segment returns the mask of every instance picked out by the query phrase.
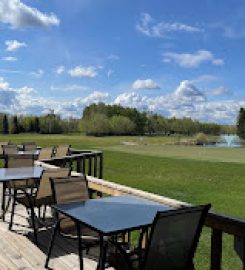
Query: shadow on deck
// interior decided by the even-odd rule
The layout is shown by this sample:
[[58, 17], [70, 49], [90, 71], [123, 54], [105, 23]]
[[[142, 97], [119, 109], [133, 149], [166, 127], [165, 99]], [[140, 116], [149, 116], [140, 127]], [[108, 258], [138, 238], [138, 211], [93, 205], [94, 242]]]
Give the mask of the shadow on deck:
[[[45, 269], [44, 266], [48, 247], [52, 231], [52, 228], [40, 227], [40, 230], [38, 234], [39, 247], [36, 246], [33, 241], [33, 235], [32, 230], [28, 222], [28, 216], [23, 206], [17, 205], [16, 210], [16, 214], [14, 218], [14, 223], [12, 231], [7, 230], [11, 214], [7, 213], [5, 222], [0, 221], [0, 250], [1, 248], [0, 257], [0, 270], [29, 270], [33, 269], [38, 270]], [[57, 236], [49, 265], [51, 269], [66, 270], [75, 269], [73, 270], [79, 269], [78, 252], [78, 243], [76, 239], [71, 239], [61, 236]], [[94, 248], [89, 250], [89, 254], [84, 254], [84, 266], [85, 270], [92, 270], [96, 269], [96, 259], [98, 256], [98, 249]]]

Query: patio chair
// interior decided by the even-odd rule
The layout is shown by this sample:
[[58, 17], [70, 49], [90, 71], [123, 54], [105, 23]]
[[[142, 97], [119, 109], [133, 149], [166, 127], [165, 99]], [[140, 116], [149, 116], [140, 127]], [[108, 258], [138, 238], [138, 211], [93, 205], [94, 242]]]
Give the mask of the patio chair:
[[16, 196], [13, 205], [11, 213], [11, 220], [9, 226], [10, 229], [12, 229], [14, 214], [16, 203], [16, 202], [25, 206], [28, 211], [30, 208], [30, 215], [32, 223], [34, 234], [35, 242], [38, 243], [37, 234], [37, 230], [35, 220], [36, 215], [35, 214], [34, 208], [38, 208], [39, 218], [40, 216], [40, 209], [43, 205], [44, 206], [44, 210], [43, 217], [45, 220], [46, 208], [47, 206], [51, 206], [52, 203], [54, 203], [52, 195], [52, 192], [49, 179], [52, 177], [66, 177], [70, 175], [70, 169], [68, 168], [60, 168], [56, 169], [46, 169], [43, 173], [40, 180], [39, 185], [36, 192], [34, 193], [30, 193], [23, 189], [22, 196]]
[[58, 145], [57, 147], [56, 145], [55, 152], [55, 158], [58, 158], [63, 157], [69, 155], [70, 147], [70, 145]]
[[[61, 235], [73, 238], [78, 238], [79, 244], [78, 243], [79, 252], [78, 250], [79, 256], [81, 251], [80, 246], [82, 250], [84, 249], [88, 252], [89, 248], [99, 244], [99, 236], [96, 232], [84, 225], [78, 225], [71, 219], [57, 212], [57, 223], [54, 229], [48, 252], [46, 261], [45, 266], [47, 269], [55, 239], [58, 229]], [[83, 176], [72, 176], [64, 178], [50, 178], [53, 195], [56, 204], [64, 203], [75, 202], [82, 202], [90, 199], [89, 197], [88, 184], [85, 175]], [[81, 237], [80, 231], [82, 231], [82, 235]]]
[[[34, 166], [34, 156], [32, 155], [25, 155], [11, 154], [7, 154], [9, 155], [5, 155], [5, 163], [4, 168], [8, 168], [31, 167]], [[3, 184], [2, 205], [2, 208], [5, 212], [6, 201], [6, 197], [11, 195], [11, 190], [14, 190], [13, 197], [17, 196], [17, 190], [20, 189], [29, 187], [33, 187], [34, 183], [32, 179], [28, 180], [25, 180], [13, 181], [6, 183], [5, 181]], [[8, 150], [12, 149], [11, 150], [10, 152], [15, 148], [8, 148]], [[3, 213], [3, 221], [5, 215]], [[15, 146], [16, 148], [17, 150], [17, 146]]]
[[161, 269], [174, 270], [194, 270], [193, 258], [195, 253], [205, 218], [211, 205], [208, 204], [203, 206], [189, 207], [185, 207], [181, 209], [168, 211], [169, 212], [158, 212], [153, 223], [148, 244], [145, 250], [139, 250], [136, 252], [127, 253], [119, 243], [113, 243], [109, 257], [110, 264], [117, 270], [129, 270], [133, 269], [144, 270], [157, 270]]
[[46, 148], [42, 148], [40, 151], [38, 158], [40, 160], [46, 160], [51, 159], [54, 153], [54, 147], [44, 147]]
[[9, 144], [7, 145], [2, 145], [3, 153], [5, 155], [13, 154], [17, 154], [18, 152], [18, 146], [14, 144]]
[[22, 143], [23, 147], [23, 151], [33, 151], [37, 150], [37, 146], [35, 142], [26, 142]]
[[1, 142], [0, 143], [0, 156], [3, 156], [4, 155], [3, 148], [2, 146], [7, 145], [9, 145], [9, 142], [7, 141], [3, 141]]

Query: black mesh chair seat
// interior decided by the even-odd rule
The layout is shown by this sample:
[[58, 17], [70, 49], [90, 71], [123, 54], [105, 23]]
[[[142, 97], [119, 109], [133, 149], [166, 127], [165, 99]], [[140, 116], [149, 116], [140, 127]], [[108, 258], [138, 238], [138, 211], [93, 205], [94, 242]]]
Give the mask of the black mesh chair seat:
[[[109, 257], [111, 260], [111, 265], [117, 270], [126, 270], [130, 269], [145, 270], [157, 270], [161, 269], [174, 270], [194, 270], [193, 260], [196, 249], [204, 222], [211, 205], [209, 203], [208, 205], [192, 207], [185, 207], [177, 210], [173, 210], [165, 212], [158, 212], [154, 220], [150, 234], [149, 240], [145, 250], [141, 253], [132, 253], [125, 249], [118, 243], [111, 243], [112, 247], [109, 252]], [[117, 257], [117, 259], [112, 259], [113, 257]]]
[[24, 205], [27, 208], [36, 207], [40, 207], [44, 205], [51, 205], [53, 201], [51, 196], [39, 199], [40, 200], [36, 200], [36, 196], [34, 194], [33, 197], [30, 193], [29, 198], [26, 196], [20, 196], [16, 198], [16, 201], [20, 204]]
[[[60, 223], [60, 233], [66, 236], [70, 236], [77, 237], [77, 230], [74, 221], [67, 217], [62, 215], [61, 215], [58, 217], [62, 219]], [[83, 241], [85, 239], [90, 240], [88, 239], [94, 240], [98, 240], [98, 233], [86, 226], [82, 225], [80, 225], [81, 232], [83, 237]]]

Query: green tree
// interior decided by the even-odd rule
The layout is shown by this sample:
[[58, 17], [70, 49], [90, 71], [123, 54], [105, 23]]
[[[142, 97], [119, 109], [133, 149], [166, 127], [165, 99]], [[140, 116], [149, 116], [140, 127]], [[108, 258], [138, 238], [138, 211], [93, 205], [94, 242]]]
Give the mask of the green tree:
[[17, 134], [20, 132], [19, 121], [18, 123], [18, 118], [17, 116], [13, 116], [11, 126], [11, 133], [13, 134]]
[[108, 117], [104, 114], [96, 113], [92, 114], [90, 114], [89, 117], [83, 118], [82, 121], [81, 125], [83, 130], [85, 131], [87, 135], [92, 135], [99, 136], [106, 135], [110, 134], [110, 129], [111, 131], [110, 124]]
[[127, 117], [119, 115], [115, 115], [111, 117], [110, 120], [111, 133], [117, 135], [126, 135], [131, 134], [134, 132], [135, 128], [135, 126], [133, 122]]
[[41, 133], [50, 134], [59, 134], [63, 132], [62, 124], [63, 125], [61, 118], [60, 117], [60, 116], [53, 114], [48, 114], [39, 118], [40, 126], [40, 131]]
[[237, 126], [237, 134], [240, 138], [245, 139], [245, 110], [244, 108], [240, 108], [239, 115], [238, 113]]
[[6, 114], [4, 114], [3, 119], [3, 134], [8, 134], [9, 132], [9, 128], [8, 119]]

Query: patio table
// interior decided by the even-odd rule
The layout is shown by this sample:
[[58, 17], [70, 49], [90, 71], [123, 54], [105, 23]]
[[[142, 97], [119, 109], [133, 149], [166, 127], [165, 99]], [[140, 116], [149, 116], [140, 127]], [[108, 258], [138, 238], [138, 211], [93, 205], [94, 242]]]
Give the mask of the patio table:
[[[39, 166], [35, 166], [34, 167], [30, 167], [10, 168], [0, 168], [0, 182], [5, 183], [12, 181], [25, 180], [31, 179], [38, 180], [39, 180], [42, 174], [43, 170], [43, 168]], [[1, 207], [2, 207], [2, 213], [0, 217], [0, 218], [4, 219], [4, 216], [6, 212], [8, 207], [5, 206], [5, 202], [4, 202]]]
[[[105, 269], [105, 264], [107, 244], [106, 238], [117, 234], [121, 232], [125, 232], [130, 230], [139, 229], [143, 227], [150, 226], [153, 222], [155, 216], [158, 211], [167, 211], [175, 208], [166, 205], [160, 204], [134, 196], [113, 196], [105, 198], [86, 200], [88, 201], [53, 205], [52, 207], [59, 212], [71, 218], [77, 225], [82, 224], [87, 226], [98, 232], [100, 236], [100, 255], [97, 269]], [[82, 252], [80, 252], [80, 269], [83, 269], [83, 265]], [[54, 245], [52, 244], [53, 239], [52, 238], [50, 246]], [[79, 243], [80, 247], [81, 243]]]

